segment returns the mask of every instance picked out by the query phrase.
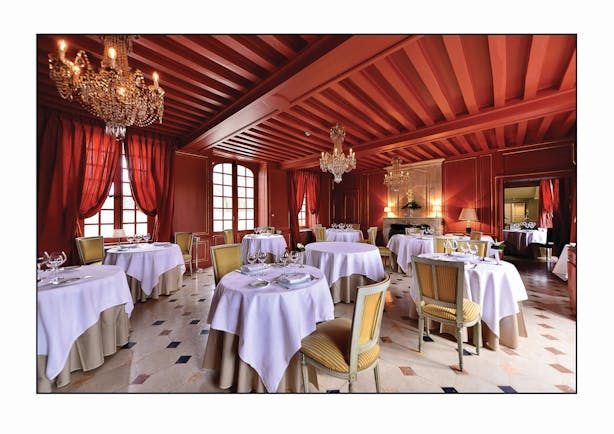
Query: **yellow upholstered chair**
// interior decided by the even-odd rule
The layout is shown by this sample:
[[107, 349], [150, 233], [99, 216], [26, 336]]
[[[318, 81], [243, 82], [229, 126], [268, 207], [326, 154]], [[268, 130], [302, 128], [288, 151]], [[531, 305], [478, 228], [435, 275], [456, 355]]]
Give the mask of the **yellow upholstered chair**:
[[414, 227], [408, 227], [410, 228], [405, 228], [405, 234], [422, 234], [423, 232], [424, 231], [420, 228]]
[[224, 243], [227, 244], [233, 244], [234, 242], [234, 233], [232, 229], [227, 229], [223, 231], [224, 235]]
[[445, 241], [448, 239], [455, 239], [455, 237], [453, 236], [436, 236], [433, 238], [434, 246], [434, 253], [445, 253]]
[[357, 373], [370, 369], [374, 369], [376, 391], [380, 393], [379, 363], [379, 336], [387, 290], [390, 284], [390, 275], [385, 280], [371, 285], [358, 286], [352, 320], [345, 318], [339, 318], [318, 324], [315, 331], [303, 339], [300, 351], [304, 388], [304, 392], [308, 392], [307, 364], [314, 366], [332, 376], [349, 380], [349, 392], [353, 392], [353, 383], [357, 380]]
[[321, 241], [326, 241], [326, 228], [322, 227], [316, 227], [314, 230], [315, 234], [316, 242]]
[[271, 226], [267, 226], [263, 229], [268, 233], [273, 234], [275, 234], [276, 230], [275, 231], [275, 227]]
[[360, 230], [360, 224], [359, 224], [352, 223], [348, 225], [352, 228], [350, 229]]
[[321, 228], [323, 227], [322, 224], [318, 223], [316, 225], [315, 223], [315, 228]]
[[429, 320], [432, 319], [441, 323], [455, 326], [460, 370], [463, 370], [463, 356], [462, 327], [475, 326], [474, 344], [478, 355], [481, 341], [481, 310], [480, 305], [463, 297], [464, 279], [464, 262], [455, 262], [429, 259], [412, 256], [412, 265], [418, 292], [418, 298], [416, 306], [419, 317], [419, 334], [418, 351], [421, 352], [424, 328], [424, 320], [427, 319], [427, 336], [429, 332]]
[[81, 265], [101, 265], [104, 257], [104, 240], [103, 236], [94, 236], [90, 237], [79, 237], [75, 239]]
[[192, 276], [192, 256], [193, 232], [175, 232], [174, 237], [175, 243], [180, 247], [183, 257], [185, 264], [189, 264], [190, 274]]
[[[382, 246], [377, 246], [379, 250], [381, 258], [387, 258], [388, 265], [391, 267], [392, 253], [389, 248]], [[368, 238], [368, 244], [376, 245], [377, 232], [378, 228], [376, 227], [371, 227], [367, 230]]]
[[215, 284], [217, 285], [224, 275], [232, 271], [241, 267], [241, 244], [224, 244], [222, 245], [213, 246], [210, 248]]
[[487, 241], [458, 241], [458, 251], [463, 251], [462, 248], [463, 246], [476, 245], [478, 246], [478, 250], [477, 255], [483, 258], [487, 255], [488, 243]]
[[473, 240], [480, 241], [483, 235], [483, 232], [479, 231], [472, 231], [470, 234], [470, 240]]

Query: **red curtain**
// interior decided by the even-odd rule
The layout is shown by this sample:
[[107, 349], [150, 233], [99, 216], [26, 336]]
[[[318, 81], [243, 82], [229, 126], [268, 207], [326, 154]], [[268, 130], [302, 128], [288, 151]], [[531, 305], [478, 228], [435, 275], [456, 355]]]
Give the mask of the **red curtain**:
[[[84, 219], [92, 216], [99, 212], [108, 196], [108, 193], [119, 163], [121, 144], [114, 138], [106, 134], [102, 126], [94, 125], [90, 125], [85, 127], [86, 153], [86, 160], [84, 181], [79, 209], [79, 218]], [[81, 236], [83, 234], [81, 226], [78, 226], [78, 234]]]
[[78, 258], [74, 238], [76, 231], [86, 167], [86, 141], [85, 124], [79, 119], [52, 111], [39, 110], [37, 148], [38, 183], [37, 188], [37, 252], [65, 251], [68, 256], [67, 264], [78, 263]]
[[299, 228], [298, 217], [307, 188], [307, 173], [302, 170], [292, 171], [290, 175], [290, 192], [289, 199], [290, 221], [290, 229], [293, 248], [300, 242], [300, 232]]
[[552, 222], [553, 216], [553, 196], [551, 180], [541, 180], [540, 183], [539, 216], [539, 227], [546, 228], [552, 228], [553, 226]]
[[320, 183], [320, 175], [316, 173], [312, 172], [307, 173], [306, 187], [307, 201], [306, 206], [308, 210], [311, 214], [318, 214], [319, 210]]
[[134, 199], [140, 210], [152, 218], [148, 220], [148, 232], [152, 234], [152, 239], [160, 241], [172, 241], [172, 223], [174, 207], [174, 191], [173, 174], [175, 147], [173, 143], [158, 136], [129, 134], [126, 138], [125, 149], [131, 188]]

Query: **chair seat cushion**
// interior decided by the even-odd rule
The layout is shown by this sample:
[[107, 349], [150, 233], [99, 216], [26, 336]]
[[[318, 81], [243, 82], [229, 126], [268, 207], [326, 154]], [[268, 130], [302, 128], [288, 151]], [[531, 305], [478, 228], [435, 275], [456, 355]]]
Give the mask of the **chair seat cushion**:
[[[433, 304], [427, 304], [422, 307], [422, 309], [425, 313], [444, 319], [455, 321], [456, 319], [456, 309], [441, 306]], [[478, 318], [480, 314], [480, 305], [467, 299], [463, 299], [463, 322], [470, 322]]]
[[381, 246], [378, 246], [379, 251], [381, 256], [390, 256], [391, 254], [391, 252], [389, 248]]
[[184, 263], [185, 262], [190, 262], [192, 260], [192, 256], [189, 254], [183, 254]]
[[[343, 373], [349, 373], [349, 365], [347, 359], [349, 351], [349, 343], [352, 324], [351, 320], [344, 318], [339, 318], [318, 324], [316, 330], [311, 334], [303, 339], [300, 351], [306, 356], [327, 368], [333, 371]], [[374, 347], [358, 355], [358, 371], [368, 368], [378, 359], [380, 349], [377, 343]]]
[[101, 261], [97, 261], [86, 264], [88, 265], [101, 265], [103, 264], [102, 259]]

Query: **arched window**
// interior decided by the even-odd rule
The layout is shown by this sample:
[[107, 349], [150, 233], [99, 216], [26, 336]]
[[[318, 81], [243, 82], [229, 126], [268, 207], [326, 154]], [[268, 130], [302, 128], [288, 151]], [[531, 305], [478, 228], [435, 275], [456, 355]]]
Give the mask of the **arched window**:
[[[254, 179], [254, 175], [251, 169], [241, 165], [234, 166], [230, 163], [220, 163], [213, 166], [213, 232], [220, 232], [226, 229], [232, 229], [236, 231], [249, 230], [254, 229], [254, 202], [255, 196]], [[235, 225], [233, 216], [237, 216]]]

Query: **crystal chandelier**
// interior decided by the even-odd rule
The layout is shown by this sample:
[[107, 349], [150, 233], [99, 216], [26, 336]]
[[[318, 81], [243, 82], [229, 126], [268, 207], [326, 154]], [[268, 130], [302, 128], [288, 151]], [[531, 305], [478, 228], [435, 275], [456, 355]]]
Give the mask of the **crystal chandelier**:
[[349, 172], [356, 167], [355, 153], [350, 149], [347, 158], [342, 149], [342, 145], [345, 135], [345, 129], [338, 123], [330, 129], [330, 137], [334, 145], [333, 153], [332, 154], [321, 152], [320, 167], [323, 172], [331, 172], [334, 176], [334, 180], [337, 184], [341, 182], [343, 173]]
[[384, 177], [384, 182], [392, 191], [397, 192], [405, 186], [409, 184], [411, 176], [409, 170], [404, 170], [400, 167], [402, 162], [399, 157], [394, 157], [392, 160], [392, 169], [388, 170]]
[[162, 123], [164, 91], [159, 85], [157, 72], [153, 72], [153, 85], [147, 85], [142, 72], [137, 69], [132, 73], [128, 64], [128, 53], [132, 48], [132, 40], [136, 37], [124, 35], [104, 35], [102, 39], [104, 46], [104, 53], [98, 73], [93, 69], [85, 51], [79, 50], [73, 62], [66, 58], [66, 43], [62, 40], [58, 42], [59, 51], [57, 57], [49, 53], [50, 76], [55, 82], [61, 98], [71, 101], [76, 98], [87, 110], [104, 121], [106, 125], [106, 134], [113, 136], [119, 141], [124, 140], [127, 126], [146, 127], [158, 119]]

